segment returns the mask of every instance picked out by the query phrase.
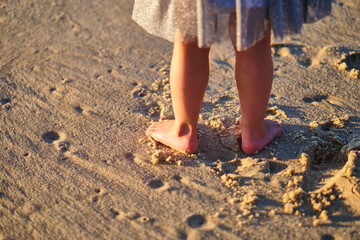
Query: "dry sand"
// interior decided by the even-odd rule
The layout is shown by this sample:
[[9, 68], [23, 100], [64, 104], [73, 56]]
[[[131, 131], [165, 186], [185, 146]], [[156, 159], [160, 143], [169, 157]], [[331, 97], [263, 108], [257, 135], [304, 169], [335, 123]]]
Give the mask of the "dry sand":
[[144, 137], [144, 131], [152, 121], [172, 116], [169, 89], [168, 76], [172, 44], [147, 34], [130, 19], [133, 1], [121, 0], [95, 1], [36, 0], [18, 1], [2, 0], [0, 6], [0, 239], [360, 239], [360, 77], [360, 2], [356, 0], [333, 0], [333, 15], [315, 24], [305, 26], [302, 36], [292, 36], [282, 43], [273, 45], [274, 70], [274, 84], [267, 117], [280, 121], [284, 127], [279, 137], [260, 153], [249, 157], [239, 150], [237, 137], [232, 133], [239, 115], [239, 105], [233, 77], [234, 55], [230, 44], [214, 45], [211, 54], [211, 75], [201, 114], [199, 133], [199, 150], [193, 155], [184, 155], [152, 142]]

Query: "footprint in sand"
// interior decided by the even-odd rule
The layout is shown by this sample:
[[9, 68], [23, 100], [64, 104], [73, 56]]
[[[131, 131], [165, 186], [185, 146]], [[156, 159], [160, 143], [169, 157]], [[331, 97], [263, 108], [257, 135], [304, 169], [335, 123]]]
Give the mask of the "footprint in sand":
[[111, 207], [109, 211], [112, 218], [117, 218], [115, 217], [119, 216], [120, 212], [112, 208]]
[[70, 147], [70, 142], [66, 141], [59, 141], [61, 142], [57, 143], [56, 147], [60, 153], [64, 153], [68, 151]]
[[133, 161], [134, 161], [135, 156], [132, 154], [134, 153], [128, 152], [124, 154], [124, 158], [127, 160], [132, 162]]
[[321, 106], [327, 108], [333, 108], [337, 109], [344, 108], [351, 108], [357, 111], [357, 106], [353, 103], [349, 101], [347, 101], [339, 97], [333, 96], [334, 95], [320, 94], [311, 94], [304, 96], [302, 100], [303, 102], [317, 106]]
[[164, 183], [160, 180], [153, 180], [149, 182], [148, 185], [151, 189], [156, 189], [160, 188], [164, 186]]
[[158, 179], [154, 179], [154, 180], [149, 181], [147, 184], [149, 188], [160, 192], [171, 190], [169, 189], [171, 188], [169, 184], [170, 183], [164, 182], [162, 180]]
[[65, 77], [61, 79], [61, 83], [63, 84], [67, 84], [73, 82], [72, 80]]
[[1, 98], [0, 101], [1, 108], [8, 110], [11, 108], [11, 99], [6, 97], [5, 98]]
[[146, 95], [146, 90], [142, 88], [138, 89], [134, 89], [131, 93], [132, 97], [137, 98], [141, 97], [140, 98], [147, 96]]
[[95, 188], [94, 191], [96, 195], [92, 197], [91, 198], [91, 202], [95, 204], [99, 201], [101, 196], [104, 195], [104, 191], [100, 188]]
[[56, 88], [51, 88], [49, 89], [50, 93], [54, 93], [52, 92], [56, 91]]
[[151, 220], [149, 217], [143, 216], [135, 212], [126, 213], [116, 209], [112, 208], [110, 208], [109, 211], [110, 216], [115, 219], [121, 220], [136, 221], [140, 223], [147, 223], [151, 221]]
[[322, 235], [320, 239], [323, 240], [335, 240], [335, 236], [334, 238], [333, 236], [329, 234], [325, 234], [323, 235]]
[[175, 181], [180, 182], [182, 178], [182, 177], [178, 175], [174, 175], [176, 176], [173, 176], [173, 178]]
[[59, 134], [57, 132], [53, 131], [51, 131], [44, 133], [42, 136], [42, 138], [46, 143], [51, 144], [55, 141], [59, 140], [60, 138]]
[[66, 18], [65, 20], [67, 20], [71, 26], [71, 29], [75, 37], [77, 37], [84, 40], [89, 40], [92, 36], [92, 35], [87, 28], [84, 28], [83, 26], [73, 22], [70, 18]]
[[84, 106], [77, 105], [73, 105], [72, 107], [75, 112], [82, 115], [88, 115], [86, 116], [93, 115], [98, 115], [98, 113], [94, 110], [91, 109], [91, 108]]
[[66, 138], [64, 133], [60, 132], [52, 131], [48, 131], [50, 132], [45, 132], [42, 136], [43, 141], [44, 141], [49, 144], [53, 144], [58, 152], [61, 154], [62, 154], [68, 151], [70, 147], [70, 142], [66, 141], [65, 138]]
[[327, 95], [317, 94], [311, 94], [313, 95], [308, 95], [304, 97], [303, 97], [302, 101], [306, 103], [322, 102], [320, 101], [325, 100], [329, 97]]
[[271, 174], [276, 174], [282, 171], [287, 168], [287, 165], [283, 163], [278, 162], [278, 160], [271, 160], [273, 161], [269, 161], [269, 170]]
[[81, 106], [77, 106], [73, 108], [75, 109], [74, 110], [79, 113], [82, 114], [83, 112], [83, 108], [79, 107]]
[[61, 97], [65, 96], [67, 93], [68, 92], [64, 89], [60, 87], [51, 87], [49, 90], [50, 93], [55, 95]]
[[134, 98], [142, 98], [146, 96], [148, 91], [146, 87], [141, 84], [137, 83], [138, 82], [133, 82], [132, 85], [135, 86], [133, 90], [131, 92], [131, 96]]
[[189, 217], [188, 217], [186, 221], [188, 226], [192, 228], [199, 228], [205, 224], [206, 222], [205, 218], [201, 215], [195, 214], [197, 215], [193, 215]]
[[51, 131], [47, 131], [49, 132], [45, 132], [42, 136], [42, 140], [44, 141], [48, 144], [52, 144], [59, 153], [59, 157], [58, 161], [61, 162], [65, 162], [69, 159], [67, 155], [66, 154], [68, 151], [70, 147], [70, 142], [66, 141], [65, 138], [65, 134], [61, 132]]

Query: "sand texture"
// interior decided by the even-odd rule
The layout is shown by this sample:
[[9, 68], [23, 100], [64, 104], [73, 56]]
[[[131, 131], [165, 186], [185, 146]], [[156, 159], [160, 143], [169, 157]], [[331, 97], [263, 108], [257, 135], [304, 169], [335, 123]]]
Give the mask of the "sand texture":
[[172, 117], [172, 111], [168, 79], [172, 48], [171, 43], [147, 34], [130, 19], [133, 1], [117, 0], [80, 0], [76, 1], [56, 0], [1, 0], [0, 8], [0, 239], [265, 239], [360, 239], [360, 0], [333, 0], [333, 15], [314, 24], [304, 26], [303, 35], [289, 37], [282, 43], [273, 44], [274, 84], [266, 117], [281, 122], [283, 130], [277, 139], [258, 154], [248, 156], [239, 148], [240, 138], [236, 134], [240, 113], [237, 92], [233, 76], [235, 56], [230, 43], [214, 44], [211, 53], [211, 74], [199, 121], [199, 150], [191, 155], [176, 152], [145, 137], [145, 130], [152, 122]]

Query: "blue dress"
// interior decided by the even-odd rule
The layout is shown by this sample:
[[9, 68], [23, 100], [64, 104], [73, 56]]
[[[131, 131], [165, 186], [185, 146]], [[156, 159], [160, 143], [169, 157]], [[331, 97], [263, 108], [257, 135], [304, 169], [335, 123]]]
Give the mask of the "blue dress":
[[[238, 51], [246, 50], [264, 37], [273, 33], [275, 41], [281, 41], [285, 35], [301, 33], [303, 23], [311, 23], [323, 18], [331, 14], [331, 0], [135, 0], [132, 18], [136, 22], [151, 34], [161, 37], [170, 41], [174, 41], [175, 33], [177, 37], [181, 36], [181, 41], [190, 42], [197, 42], [200, 47], [210, 47], [212, 43], [219, 39], [223, 38], [219, 35], [229, 34], [230, 38]], [[226, 25], [220, 23], [226, 21]]]

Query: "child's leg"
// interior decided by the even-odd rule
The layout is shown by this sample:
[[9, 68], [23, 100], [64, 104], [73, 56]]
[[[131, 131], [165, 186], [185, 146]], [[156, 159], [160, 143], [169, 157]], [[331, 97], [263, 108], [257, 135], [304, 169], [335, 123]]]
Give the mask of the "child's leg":
[[242, 113], [240, 125], [241, 123], [242, 147], [244, 152], [251, 154], [261, 150], [275, 138], [280, 133], [281, 125], [274, 121], [264, 119], [271, 90], [273, 77], [273, 67], [271, 53], [270, 36], [264, 38], [255, 45], [246, 51], [236, 52], [236, 63], [235, 74]]
[[181, 36], [177, 35], [174, 45], [173, 53], [170, 72], [170, 82], [171, 94], [175, 118], [175, 120], [167, 120], [158, 122], [153, 124], [147, 129], [146, 134], [155, 140], [175, 149], [192, 153], [197, 150], [197, 126], [201, 105], [208, 81], [209, 75], [209, 49], [198, 48], [197, 43], [185, 43], [180, 40]]

